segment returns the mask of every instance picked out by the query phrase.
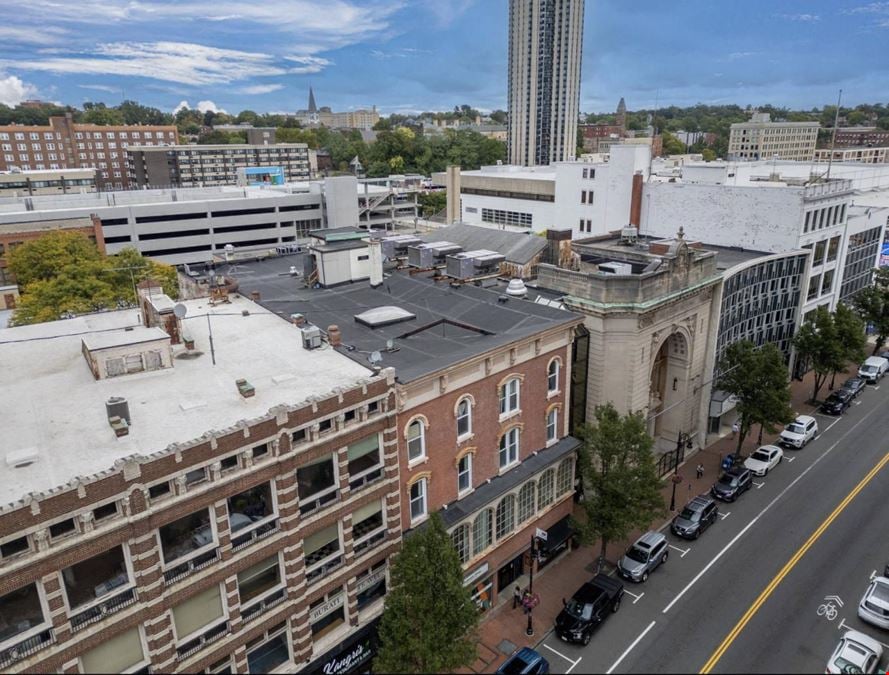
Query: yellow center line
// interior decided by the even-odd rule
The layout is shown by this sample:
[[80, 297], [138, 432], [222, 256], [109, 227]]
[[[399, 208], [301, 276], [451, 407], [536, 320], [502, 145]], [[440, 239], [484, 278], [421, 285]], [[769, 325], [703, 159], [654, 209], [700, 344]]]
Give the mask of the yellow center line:
[[704, 665], [699, 672], [703, 675], [711, 672], [718, 662], [756, 613], [777, 587], [826, 530], [851, 502], [889, 461], [888, 452], [877, 465], [873, 467], [870, 471], [821, 524], [771, 581], [749, 608]]

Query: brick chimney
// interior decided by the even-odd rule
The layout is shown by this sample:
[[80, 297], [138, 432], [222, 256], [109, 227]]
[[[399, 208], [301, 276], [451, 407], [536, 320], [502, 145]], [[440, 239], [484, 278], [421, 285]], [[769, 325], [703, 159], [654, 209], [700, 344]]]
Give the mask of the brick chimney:
[[331, 347], [336, 347], [342, 345], [342, 339], [340, 330], [337, 325], [330, 325], [327, 330], [328, 337], [328, 341]]
[[629, 225], [633, 227], [639, 228], [641, 223], [641, 214], [643, 187], [643, 176], [641, 172], [636, 172], [632, 178], [632, 188], [630, 209], [629, 218]]

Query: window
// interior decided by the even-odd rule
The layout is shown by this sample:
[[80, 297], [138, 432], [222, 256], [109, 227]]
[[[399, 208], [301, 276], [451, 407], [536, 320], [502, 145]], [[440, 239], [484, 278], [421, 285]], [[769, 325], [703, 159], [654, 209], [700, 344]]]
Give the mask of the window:
[[564, 494], [572, 490], [572, 484], [573, 462], [571, 459], [566, 459], [561, 462], [558, 468], [556, 479], [556, 489], [558, 494]]
[[216, 585], [172, 608], [173, 620], [177, 641], [181, 642], [190, 637], [202, 632], [209, 626], [225, 618], [220, 585]]
[[379, 433], [368, 437], [349, 446], [347, 452], [350, 487], [353, 491], [381, 477], [383, 464], [380, 449]]
[[517, 462], [519, 455], [520, 428], [514, 427], [501, 436], [499, 450], [499, 468], [503, 469]]
[[[0, 613], [6, 624], [0, 631], [0, 644], [30, 649], [48, 642], [52, 639], [52, 635], [47, 629], [49, 625], [44, 616], [40, 593], [35, 582], [18, 589], [0, 597]], [[0, 658], [5, 661], [7, 657], [17, 658], [6, 651], [0, 651]]]
[[465, 564], [470, 558], [469, 552], [470, 550], [469, 543], [469, 525], [464, 524], [457, 527], [453, 532], [451, 536], [452, 542], [457, 552], [461, 564]]
[[549, 363], [547, 374], [547, 389], [550, 393], [558, 391], [559, 385], [559, 379], [560, 363], [558, 360], [554, 360]]
[[508, 495], [499, 502], [496, 511], [496, 537], [498, 541], [512, 532], [515, 527], [515, 495]]
[[339, 522], [335, 523], [305, 538], [303, 544], [306, 567], [307, 572], [306, 577], [309, 582], [316, 580], [337, 567], [342, 563], [342, 546], [340, 541]]
[[838, 252], [841, 237], [837, 236], [830, 239], [828, 247], [826, 262], [831, 262], [837, 259]]
[[409, 424], [407, 432], [408, 452], [408, 457], [409, 461], [415, 461], [425, 457], [425, 427], [422, 420], [415, 420]]
[[160, 527], [159, 532], [164, 563], [169, 563], [184, 557], [199, 549], [216, 543], [208, 509], [201, 510]]
[[468, 398], [464, 398], [458, 403], [457, 410], [457, 434], [458, 438], [469, 435], [472, 431], [471, 418], [471, 402]]
[[345, 623], [345, 595], [341, 586], [310, 604], [309, 611], [309, 619], [313, 638], [317, 641], [332, 632]]
[[207, 467], [201, 467], [187, 472], [185, 475], [185, 485], [188, 487], [201, 483], [207, 480]]
[[110, 638], [104, 636], [98, 646], [80, 655], [82, 673], [119, 673], [132, 672], [147, 664], [143, 649], [143, 643], [138, 626]]
[[117, 546], [102, 553], [65, 568], [61, 572], [69, 608], [74, 611], [86, 606], [92, 607], [94, 611], [82, 612], [72, 616], [72, 625], [75, 629], [100, 619], [106, 614], [134, 602], [135, 598], [122, 547]]
[[148, 490], [150, 499], [153, 500], [159, 499], [170, 494], [171, 490], [169, 480], [155, 485], [150, 486]]
[[374, 501], [356, 510], [353, 514], [352, 521], [354, 548], [355, 555], [360, 555], [385, 540], [385, 528], [384, 507], [380, 501]]
[[[270, 482], [266, 482], [228, 498], [228, 506], [230, 526], [233, 535], [237, 533], [245, 534], [246, 532], [261, 529], [263, 534], [273, 531], [276, 527], [276, 523], [270, 524], [269, 519], [276, 517], [273, 492]], [[233, 538], [232, 545], [236, 547], [253, 540], [253, 536]]]
[[412, 522], [425, 516], [427, 512], [426, 493], [426, 478], [415, 481], [410, 487], [410, 513]]
[[283, 588], [278, 555], [277, 554], [260, 561], [237, 574], [238, 588], [242, 608], [249, 605], [254, 605], [253, 601], [263, 598], [275, 589]]
[[458, 477], [458, 493], [464, 493], [472, 488], [472, 453], [470, 452], [461, 457], [457, 465]]
[[291, 435], [291, 444], [294, 445], [305, 442], [307, 439], [307, 433], [305, 428], [294, 431]]
[[478, 556], [491, 545], [491, 509], [485, 509], [474, 519], [472, 528], [473, 556]]
[[20, 537], [14, 539], [8, 540], [0, 545], [0, 557], [4, 558], [8, 558], [29, 550], [29, 545], [27, 537]]
[[268, 673], [281, 665], [290, 661], [290, 653], [287, 636], [286, 623], [281, 623], [271, 629], [258, 638], [247, 644], [248, 673]]
[[520, 524], [530, 519], [535, 514], [535, 485], [534, 481], [529, 481], [522, 486], [518, 494], [517, 503], [518, 503], [517, 512], [517, 519]]
[[237, 455], [232, 455], [232, 456], [224, 458], [220, 461], [220, 469], [223, 474], [233, 470], [236, 470], [239, 466], [239, 461]]
[[827, 242], [825, 239], [816, 243], [814, 257], [813, 262], [813, 266], [821, 265], [824, 261], [825, 254]]
[[336, 468], [335, 456], [331, 454], [297, 469], [297, 489], [300, 502], [300, 513], [305, 514], [318, 508], [336, 499], [338, 494], [338, 480]]
[[356, 576], [357, 604], [359, 611], [375, 601], [384, 597], [386, 593], [386, 577], [387, 561], [383, 560]]
[[112, 517], [118, 515], [118, 509], [117, 502], [112, 502], [93, 509], [93, 516], [95, 521], [100, 521], [106, 518]]
[[821, 294], [829, 294], [832, 290], [832, 284], [834, 276], [835, 270], [826, 270], [823, 275]]
[[515, 412], [519, 410], [519, 392], [520, 382], [519, 378], [514, 378], [507, 381], [500, 389], [500, 414], [504, 415]]
[[70, 518], [50, 526], [49, 530], [52, 539], [55, 539], [67, 536], [76, 532], [75, 522], [73, 518]]
[[555, 470], [549, 468], [541, 477], [538, 483], [538, 511], [552, 504], [554, 497], [554, 488]]
[[556, 440], [558, 436], [558, 412], [557, 408], [553, 408], [547, 415], [546, 432], [546, 437], [548, 443]]

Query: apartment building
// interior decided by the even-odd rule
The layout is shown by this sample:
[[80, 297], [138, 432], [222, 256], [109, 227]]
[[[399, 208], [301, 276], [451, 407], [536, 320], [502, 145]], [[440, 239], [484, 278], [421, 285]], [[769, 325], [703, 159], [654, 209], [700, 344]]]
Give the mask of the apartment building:
[[84, 168], [95, 168], [98, 189], [105, 191], [130, 188], [125, 151], [130, 144], [147, 146], [178, 143], [178, 132], [176, 126], [109, 126], [75, 123], [70, 113], [63, 116], [50, 117], [48, 126], [0, 125], [0, 171], [8, 171], [14, 167], [22, 171]]
[[174, 316], [173, 303], [155, 288], [143, 288], [141, 308], [0, 331], [7, 363], [0, 401], [9, 414], [3, 431], [6, 468], [0, 479], [0, 669], [9, 672], [323, 672], [328, 663], [354, 651], [382, 610], [390, 555], [397, 550], [401, 531], [393, 371], [372, 371], [333, 350], [305, 340], [299, 327], [247, 300], [231, 297], [217, 305], [207, 299], [185, 301], [186, 317]]
[[[826, 149], [815, 149], [814, 162], [818, 163], [833, 162], [855, 162], [869, 164], [885, 164], [889, 163], [889, 147], [885, 146], [881, 147], [861, 146], [856, 147], [838, 147], [834, 150]], [[886, 132], [887, 140], [889, 142], [889, 132]]]
[[889, 129], [883, 129], [876, 127], [856, 126], [854, 127], [838, 127], [835, 132], [834, 143], [836, 148], [869, 147], [884, 147], [889, 146]]
[[776, 158], [783, 160], [812, 161], [820, 127], [819, 122], [772, 122], [769, 113], [754, 113], [750, 121], [732, 124], [730, 128], [728, 155], [730, 160], [766, 160]]
[[[569, 435], [568, 411], [572, 381], [572, 347], [580, 316], [505, 294], [505, 286], [485, 289], [469, 283], [439, 284], [431, 272], [371, 271], [370, 280], [324, 288], [305, 288], [286, 273], [293, 262], [282, 259], [241, 265], [249, 274], [249, 288], [260, 291], [261, 303], [276, 311], [301, 313], [314, 324], [328, 327], [329, 342], [339, 351], [360, 363], [392, 368], [396, 371], [398, 464], [401, 478], [402, 530], [419, 528], [435, 510], [442, 515], [455, 543], [479, 608], [488, 609], [530, 569], [529, 546], [536, 527], [550, 531], [548, 559], [567, 546], [571, 531], [566, 520], [573, 507], [575, 452], [579, 442]], [[382, 260], [382, 254], [369, 249], [370, 262]]]
[[304, 181], [311, 177], [308, 145], [300, 143], [272, 144], [173, 145], [161, 147], [151, 147], [132, 145], [125, 151], [130, 184], [135, 187], [147, 188], [233, 186], [239, 184], [239, 172], [262, 167], [279, 169], [280, 183]]
[[96, 169], [71, 169], [19, 171], [0, 172], [0, 197], [9, 196], [27, 196], [78, 193], [96, 191]]

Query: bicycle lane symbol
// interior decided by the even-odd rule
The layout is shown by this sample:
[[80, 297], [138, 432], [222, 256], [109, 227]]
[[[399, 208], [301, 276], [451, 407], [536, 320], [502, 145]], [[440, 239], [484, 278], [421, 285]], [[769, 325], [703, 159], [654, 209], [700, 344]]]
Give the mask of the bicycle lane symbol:
[[823, 616], [829, 621], [834, 621], [837, 617], [839, 613], [839, 609], [843, 607], [844, 603], [839, 596], [832, 595], [824, 597], [824, 602], [818, 607], [816, 613], [818, 617]]

